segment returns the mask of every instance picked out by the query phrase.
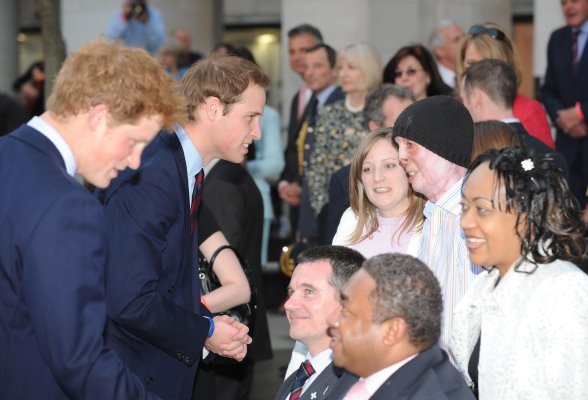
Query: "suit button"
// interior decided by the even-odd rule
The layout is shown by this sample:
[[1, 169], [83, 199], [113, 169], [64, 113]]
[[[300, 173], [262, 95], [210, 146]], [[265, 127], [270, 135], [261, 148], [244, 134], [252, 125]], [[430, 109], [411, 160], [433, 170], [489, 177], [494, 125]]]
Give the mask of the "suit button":
[[154, 379], [152, 378], [154, 377], [149, 376], [149, 377], [145, 379], [145, 384], [149, 385], [152, 384]]
[[171, 294], [175, 293], [175, 286], [171, 285], [173, 286], [167, 287], [169, 288], [167, 290], [169, 294]]
[[309, 144], [305, 144], [304, 147], [304, 149], [308, 150], [310, 147], [310, 145]]
[[313, 128], [312, 127], [308, 127], [307, 130], [308, 133], [312, 133], [313, 132]]

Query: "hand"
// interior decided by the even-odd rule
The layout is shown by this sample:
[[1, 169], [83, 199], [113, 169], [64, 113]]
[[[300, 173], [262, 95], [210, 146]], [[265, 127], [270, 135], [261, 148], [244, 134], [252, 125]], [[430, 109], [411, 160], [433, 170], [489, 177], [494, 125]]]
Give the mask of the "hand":
[[281, 199], [290, 205], [297, 206], [300, 204], [300, 197], [301, 189], [299, 183], [293, 182], [282, 186], [278, 189], [278, 193]]
[[233, 358], [238, 361], [242, 361], [247, 352], [247, 345], [251, 343], [252, 339], [248, 334], [248, 327], [229, 316], [224, 315], [214, 317], [215, 329], [213, 336], [207, 339], [204, 346], [210, 351], [221, 356]]
[[572, 129], [581, 122], [576, 112], [575, 107], [564, 109], [558, 111], [558, 116], [556, 120], [557, 125], [565, 132], [569, 134]]
[[576, 139], [582, 138], [587, 136], [588, 132], [587, 127], [584, 123], [580, 122], [575, 126], [568, 132], [569, 136]]

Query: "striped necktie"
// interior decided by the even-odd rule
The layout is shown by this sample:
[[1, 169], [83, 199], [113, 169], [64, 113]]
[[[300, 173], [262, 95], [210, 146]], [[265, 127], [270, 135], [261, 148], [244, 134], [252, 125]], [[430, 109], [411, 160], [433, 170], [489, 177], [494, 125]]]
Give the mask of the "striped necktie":
[[579, 34], [582, 32], [579, 30], [573, 30], [572, 33], [572, 63], [573, 71], [575, 74], [577, 70], [578, 58], [578, 40]]
[[295, 379], [292, 385], [289, 400], [297, 400], [301, 395], [304, 384], [309, 377], [315, 373], [315, 371], [310, 362], [311, 361], [306, 361], [301, 364], [300, 368], [296, 372]]
[[202, 168], [196, 176], [195, 182], [192, 194], [192, 198], [190, 210], [190, 232], [193, 236], [195, 231], [196, 225], [198, 208], [200, 204], [202, 188], [202, 185], [204, 177], [204, 172]]

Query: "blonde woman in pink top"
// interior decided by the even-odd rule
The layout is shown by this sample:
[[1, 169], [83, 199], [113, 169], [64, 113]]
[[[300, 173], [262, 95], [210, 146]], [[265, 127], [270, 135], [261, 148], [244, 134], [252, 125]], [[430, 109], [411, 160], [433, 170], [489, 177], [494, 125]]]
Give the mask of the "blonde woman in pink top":
[[346, 210], [341, 219], [333, 244], [345, 245], [355, 249], [368, 258], [381, 253], [394, 252], [416, 254], [423, 217], [424, 198], [412, 191], [405, 172], [399, 163], [396, 146], [391, 139], [391, 128], [386, 128], [370, 132], [362, 141], [356, 151], [351, 166], [349, 182], [350, 188], [350, 208]]

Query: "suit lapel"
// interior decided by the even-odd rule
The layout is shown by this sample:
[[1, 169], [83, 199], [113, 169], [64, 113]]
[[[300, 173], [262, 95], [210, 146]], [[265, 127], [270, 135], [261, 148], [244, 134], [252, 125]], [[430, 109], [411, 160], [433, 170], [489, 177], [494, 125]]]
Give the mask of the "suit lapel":
[[301, 397], [301, 400], [319, 400], [328, 398], [331, 394], [339, 379], [342, 373], [342, 371], [336, 368], [331, 362], [317, 377], [312, 383], [304, 392]]
[[289, 393], [295, 378], [296, 371], [289, 375], [286, 379], [281, 385], [275, 398], [275, 400], [285, 400]]

